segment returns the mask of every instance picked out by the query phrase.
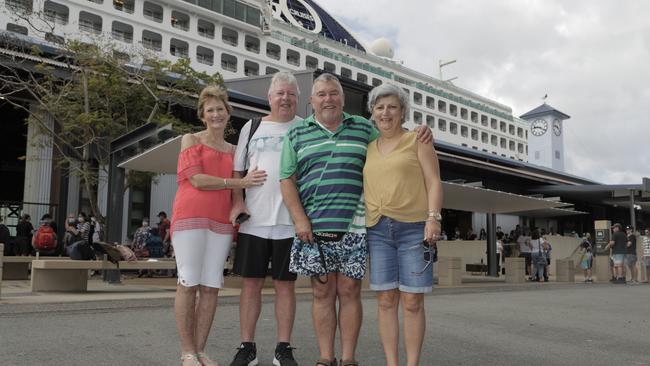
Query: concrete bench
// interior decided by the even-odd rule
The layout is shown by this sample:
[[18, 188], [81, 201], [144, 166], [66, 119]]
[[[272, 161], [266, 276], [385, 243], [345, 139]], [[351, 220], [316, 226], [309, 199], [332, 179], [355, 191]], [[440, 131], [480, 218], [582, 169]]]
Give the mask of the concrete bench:
[[66, 257], [47, 257], [25, 256], [5, 256], [2, 261], [3, 263], [3, 278], [6, 280], [25, 280], [29, 279], [29, 268], [33, 260], [39, 259], [46, 260], [50, 260], [54, 259], [59, 260], [70, 260]]
[[461, 268], [461, 257], [444, 257], [440, 256], [438, 264], [438, 284], [445, 286], [458, 286], [462, 283]]
[[[88, 270], [113, 270], [118, 269], [118, 266], [107, 261], [92, 261], [60, 260], [50, 259], [48, 260], [33, 260], [32, 265], [31, 288], [32, 292], [62, 291], [81, 292], [87, 291], [88, 279]], [[121, 261], [119, 263], [119, 270], [165, 270], [176, 269], [176, 264], [175, 260], [157, 259], [159, 260], [147, 260], [131, 262]]]

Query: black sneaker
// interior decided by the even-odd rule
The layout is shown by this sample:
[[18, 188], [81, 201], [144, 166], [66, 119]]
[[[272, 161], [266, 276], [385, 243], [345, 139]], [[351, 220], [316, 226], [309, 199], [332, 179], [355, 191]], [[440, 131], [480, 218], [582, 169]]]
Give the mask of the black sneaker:
[[273, 361], [273, 366], [298, 366], [298, 364], [294, 359], [292, 350], [295, 349], [287, 342], [281, 342], [277, 344], [275, 351], [275, 355]]
[[237, 348], [238, 350], [233, 360], [230, 364], [230, 366], [254, 366], [258, 365], [258, 360], [256, 356], [256, 346], [254, 342], [244, 342]]

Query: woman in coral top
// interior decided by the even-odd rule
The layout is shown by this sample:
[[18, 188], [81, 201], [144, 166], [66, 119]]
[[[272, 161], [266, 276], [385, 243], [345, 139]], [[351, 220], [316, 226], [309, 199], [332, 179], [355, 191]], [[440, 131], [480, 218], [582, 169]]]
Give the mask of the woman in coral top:
[[197, 109], [198, 118], [205, 124], [205, 130], [183, 136], [178, 163], [177, 178], [179, 187], [174, 202], [171, 232], [178, 270], [178, 283], [175, 300], [175, 311], [182, 352], [181, 365], [218, 365], [206, 356], [204, 350], [216, 309], [218, 293], [223, 284], [223, 270], [232, 240], [233, 227], [229, 220], [232, 188], [246, 188], [262, 185], [267, 177], [265, 171], [253, 170], [245, 177], [240, 179], [232, 178], [234, 146], [224, 141], [224, 132], [229, 121], [232, 109], [228, 102], [226, 91], [216, 86], [208, 86], [200, 93]]

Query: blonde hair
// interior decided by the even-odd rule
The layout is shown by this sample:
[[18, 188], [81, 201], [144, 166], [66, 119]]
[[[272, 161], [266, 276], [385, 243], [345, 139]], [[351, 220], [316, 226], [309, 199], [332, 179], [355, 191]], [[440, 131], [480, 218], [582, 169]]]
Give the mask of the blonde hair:
[[197, 116], [201, 121], [203, 117], [203, 109], [206, 102], [210, 99], [215, 99], [223, 102], [225, 107], [229, 114], [232, 114], [232, 106], [229, 104], [227, 91], [223, 88], [219, 86], [215, 85], [207, 85], [201, 92], [198, 99], [197, 108]]

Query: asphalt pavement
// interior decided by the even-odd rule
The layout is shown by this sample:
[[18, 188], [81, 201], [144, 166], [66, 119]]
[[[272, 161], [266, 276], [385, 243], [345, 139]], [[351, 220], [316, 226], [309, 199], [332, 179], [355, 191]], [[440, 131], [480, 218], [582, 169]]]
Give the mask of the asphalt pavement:
[[[426, 297], [427, 328], [421, 365], [650, 365], [650, 285], [572, 284], [535, 283], [522, 286], [499, 285], [436, 289]], [[17, 303], [0, 305], [0, 365], [178, 365], [179, 349], [171, 299], [167, 297], [54, 303]], [[207, 350], [222, 365], [228, 365], [239, 343], [238, 297], [225, 295], [221, 300]], [[313, 365], [318, 355], [311, 320], [311, 296], [307, 293], [298, 295], [297, 313], [292, 345], [296, 347], [295, 355], [301, 365]], [[376, 302], [372, 292], [364, 292], [363, 303], [365, 313], [357, 355], [362, 365], [383, 365], [383, 353], [377, 329]], [[257, 331], [258, 354], [261, 365], [271, 365], [275, 340], [275, 327], [273, 315], [273, 295], [266, 295]]]

